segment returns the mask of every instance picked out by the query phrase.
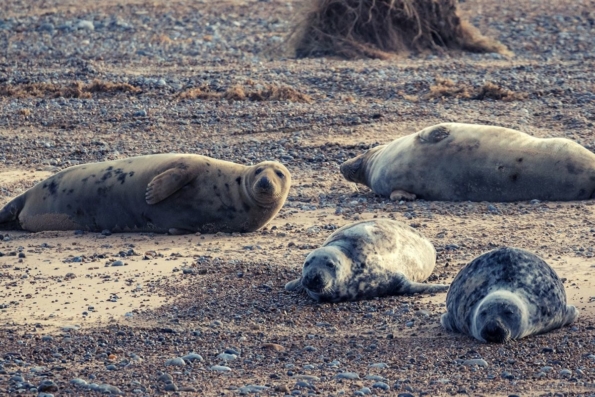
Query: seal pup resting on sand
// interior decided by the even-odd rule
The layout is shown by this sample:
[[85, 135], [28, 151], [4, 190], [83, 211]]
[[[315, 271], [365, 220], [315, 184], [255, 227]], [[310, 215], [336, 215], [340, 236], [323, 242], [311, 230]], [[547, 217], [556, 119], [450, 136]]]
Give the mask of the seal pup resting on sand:
[[343, 227], [332, 233], [322, 246], [309, 254], [304, 263], [301, 277], [286, 284], [285, 289], [289, 291], [305, 291], [312, 298], [318, 301], [328, 302], [351, 301], [394, 295], [443, 292], [448, 289], [448, 285], [420, 283], [429, 277], [435, 266], [436, 252], [431, 242], [414, 229], [400, 222], [386, 219], [377, 219], [357, 222]]
[[480, 341], [500, 343], [550, 331], [572, 323], [578, 318], [578, 310], [573, 306], [567, 305], [566, 293], [562, 282], [553, 269], [544, 261], [533, 253], [518, 248], [500, 248], [481, 255], [473, 260], [458, 273], [451, 285], [446, 298], [447, 313], [442, 315], [441, 322], [446, 330], [467, 334]]
[[365, 153], [343, 163], [340, 168], [342, 175], [349, 181], [366, 185], [379, 195], [396, 200], [411, 200], [416, 199], [450, 201], [479, 201], [510, 202], [536, 199], [558, 201], [583, 200], [592, 199], [595, 192], [595, 154], [577, 143], [566, 138], [536, 138], [519, 131], [494, 126], [454, 123], [444, 123], [425, 128], [416, 133], [399, 138], [388, 144], [375, 147]]
[[290, 172], [279, 162], [266, 161], [252, 166], [246, 166], [193, 154], [156, 154], [112, 161], [84, 164], [68, 168], [39, 183], [11, 201], [0, 210], [0, 230], [20, 229], [34, 232], [48, 230], [82, 230], [98, 232], [105, 230], [116, 232], [151, 232], [179, 234], [197, 232], [210, 233], [219, 232], [250, 232], [261, 228], [276, 215], [285, 202], [291, 183]]

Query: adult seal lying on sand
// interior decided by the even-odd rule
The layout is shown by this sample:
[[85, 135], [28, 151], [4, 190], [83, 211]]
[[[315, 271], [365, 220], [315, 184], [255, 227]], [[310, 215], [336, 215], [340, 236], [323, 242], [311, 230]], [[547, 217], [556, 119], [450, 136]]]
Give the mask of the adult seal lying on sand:
[[462, 201], [493, 201], [506, 202], [536, 199], [565, 201], [591, 199], [595, 191], [595, 154], [571, 140], [560, 138], [536, 138], [516, 130], [491, 126], [454, 123], [445, 123], [426, 128], [416, 133], [395, 140], [389, 144], [373, 148], [366, 153], [347, 161], [341, 165], [341, 172], [347, 180], [368, 186], [378, 195], [389, 197], [394, 200], [419, 198], [427, 200]]
[[536, 255], [524, 250], [513, 248], [501, 248], [484, 254], [476, 258], [459, 272], [452, 283], [446, 298], [447, 313], [442, 315], [441, 323], [447, 330], [464, 333], [484, 342], [495, 342], [500, 343], [513, 339], [517, 339], [536, 334], [544, 333], [569, 324], [578, 318], [578, 310], [573, 306], [568, 306], [563, 284], [552, 268]]
[[343, 227], [331, 234], [321, 247], [311, 252], [305, 260], [301, 277], [286, 284], [285, 289], [289, 291], [300, 291], [304, 289], [310, 297], [318, 301], [340, 302], [392, 295], [441, 292], [448, 289], [448, 285], [436, 285], [419, 283], [429, 277], [435, 266], [436, 253], [432, 243], [415, 230], [400, 222], [383, 219], [379, 220], [360, 221]]
[[281, 163], [266, 161], [253, 166], [245, 166], [194, 154], [157, 154], [112, 161], [80, 165], [68, 168], [38, 184], [10, 202], [0, 212], [0, 229], [22, 229], [32, 231], [55, 230], [76, 230], [126, 232], [169, 232], [173, 234], [189, 232], [248, 232], [256, 230], [263, 226], [276, 215], [285, 202], [290, 187], [291, 175]]

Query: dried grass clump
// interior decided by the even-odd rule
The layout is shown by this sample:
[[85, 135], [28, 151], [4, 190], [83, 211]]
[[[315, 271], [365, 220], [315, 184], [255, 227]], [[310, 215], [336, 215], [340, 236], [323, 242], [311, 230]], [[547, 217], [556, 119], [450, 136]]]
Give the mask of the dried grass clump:
[[522, 100], [527, 99], [528, 94], [515, 92], [502, 87], [492, 82], [489, 82], [478, 88], [472, 86], [464, 83], [456, 83], [450, 79], [436, 79], [436, 85], [431, 86], [429, 91], [424, 97], [424, 99], [447, 98], [452, 98], [478, 100], [490, 99], [508, 101]]
[[489, 82], [482, 86], [477, 94], [472, 98], [481, 100], [486, 99], [491, 99], [507, 101], [524, 100], [528, 98], [528, 94], [523, 92], [517, 92], [509, 90], [491, 82]]
[[364, 57], [386, 59], [397, 53], [443, 48], [465, 50], [475, 52], [495, 52], [507, 55], [512, 54], [507, 48], [496, 40], [485, 37], [474, 27], [460, 17], [457, 8], [457, 0], [305, 0], [303, 16], [291, 33], [288, 40], [297, 57], [335, 55], [350, 59]]
[[243, 101], [247, 100], [254, 101], [283, 101], [307, 103], [311, 103], [312, 99], [309, 95], [301, 93], [293, 88], [286, 86], [279, 86], [274, 84], [266, 85], [259, 85], [252, 83], [245, 85], [235, 85], [221, 92], [213, 92], [206, 86], [196, 88], [192, 88], [182, 92], [177, 95], [177, 99], [189, 99], [218, 100], [223, 99], [231, 101]]
[[68, 84], [38, 83], [16, 84], [6, 84], [0, 85], [0, 96], [22, 98], [36, 97], [39, 98], [80, 98], [87, 99], [92, 98], [92, 93], [108, 93], [110, 94], [122, 92], [140, 93], [141, 89], [126, 83], [118, 83], [104, 82], [96, 80], [89, 84], [85, 84], [79, 81]]

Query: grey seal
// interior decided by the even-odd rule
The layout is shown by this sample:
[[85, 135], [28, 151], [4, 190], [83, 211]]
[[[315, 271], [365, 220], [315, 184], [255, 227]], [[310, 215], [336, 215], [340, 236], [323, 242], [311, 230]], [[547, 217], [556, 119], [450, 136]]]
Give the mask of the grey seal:
[[500, 343], [550, 331], [574, 322], [578, 316], [578, 311], [574, 306], [568, 305], [564, 286], [555, 271], [544, 261], [533, 253], [517, 248], [505, 247], [482, 254], [473, 260], [458, 273], [451, 285], [446, 298], [447, 313], [442, 315], [441, 322], [445, 329], [469, 335], [480, 341]]
[[74, 230], [126, 232], [152, 232], [177, 234], [192, 232], [250, 232], [262, 227], [276, 215], [285, 202], [291, 183], [291, 174], [281, 163], [269, 161], [250, 166], [246, 166], [195, 154], [155, 154], [112, 161], [84, 164], [68, 168], [39, 183], [11, 201], [0, 210], [0, 229], [21, 229], [35, 232], [46, 230]]
[[306, 291], [309, 296], [317, 301], [328, 302], [351, 301], [391, 295], [444, 292], [448, 289], [448, 285], [420, 283], [429, 277], [435, 266], [436, 252], [431, 242], [414, 229], [400, 222], [387, 219], [376, 219], [356, 222], [342, 227], [330, 235], [320, 248], [313, 250], [307, 257], [303, 265], [301, 277], [286, 284], [285, 289], [289, 291]]
[[416, 133], [399, 138], [386, 145], [377, 146], [365, 153], [343, 163], [340, 168], [342, 175], [349, 181], [367, 185], [377, 194], [394, 200], [418, 198], [428, 200], [455, 201], [484, 201], [507, 202], [537, 199], [542, 200], [563, 201], [592, 199], [595, 191], [595, 154], [572, 140], [561, 138], [536, 138], [522, 132], [501, 127], [458, 123], [444, 123], [425, 128]]

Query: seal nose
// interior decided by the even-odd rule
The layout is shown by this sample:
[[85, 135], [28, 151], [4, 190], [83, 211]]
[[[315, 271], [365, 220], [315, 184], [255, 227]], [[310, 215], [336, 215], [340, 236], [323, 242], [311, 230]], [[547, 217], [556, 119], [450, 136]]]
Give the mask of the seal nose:
[[508, 333], [503, 324], [499, 321], [491, 321], [484, 326], [481, 332], [482, 338], [488, 342], [501, 343], [505, 342], [508, 338]]
[[272, 186], [272, 184], [269, 178], [265, 176], [262, 176], [257, 183], [257, 187], [264, 190], [270, 190]]
[[303, 286], [307, 288], [309, 290], [314, 292], [318, 292], [323, 290], [326, 284], [323, 275], [320, 273], [316, 272], [315, 274], [311, 275], [309, 275], [303, 279]]

